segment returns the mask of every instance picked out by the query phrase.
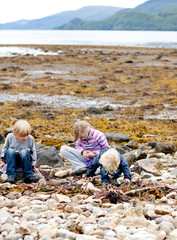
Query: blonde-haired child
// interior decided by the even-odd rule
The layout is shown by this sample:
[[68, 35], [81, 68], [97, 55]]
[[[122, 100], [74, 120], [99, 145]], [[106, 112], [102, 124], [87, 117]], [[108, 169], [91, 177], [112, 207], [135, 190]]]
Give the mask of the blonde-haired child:
[[75, 123], [73, 128], [74, 138], [74, 142], [76, 142], [80, 137], [80, 139], [84, 139], [86, 138], [90, 128], [91, 128], [91, 126], [88, 122], [84, 121], [79, 121]]
[[106, 171], [111, 174], [115, 174], [116, 173], [118, 168], [120, 164], [120, 157], [116, 149], [112, 148], [111, 147], [108, 151], [104, 152], [101, 156], [99, 161], [101, 165], [102, 165], [105, 170]]
[[105, 183], [109, 183], [110, 181], [110, 177], [112, 177], [114, 179], [118, 179], [121, 175], [123, 172], [124, 176], [124, 181], [126, 184], [130, 183], [131, 179], [131, 175], [127, 161], [125, 160], [121, 154], [119, 154], [117, 150], [112, 148], [104, 148], [100, 153], [92, 162], [90, 166], [87, 170], [87, 177], [93, 177], [98, 167], [100, 167], [101, 179], [102, 182]]
[[1, 161], [0, 168], [1, 168], [6, 166], [6, 170], [8, 177], [7, 181], [11, 183], [15, 183], [17, 179], [17, 168], [22, 168], [25, 183], [32, 183], [36, 182], [40, 179], [39, 178], [35, 176], [33, 171], [35, 168], [37, 155], [36, 157], [36, 150], [33, 137], [30, 135], [31, 131], [31, 129], [30, 125], [27, 121], [23, 120], [18, 120], [15, 124], [13, 128], [13, 133], [9, 133], [6, 138], [6, 140], [3, 148], [1, 152], [1, 157], [2, 163]]
[[100, 152], [103, 148], [108, 147], [109, 147], [107, 140], [104, 134], [100, 131], [93, 128], [88, 122], [84, 121], [79, 121], [74, 124], [73, 130], [74, 136], [74, 140], [76, 143], [76, 148], [72, 148], [67, 146], [62, 146], [60, 150], [61, 155], [69, 161], [72, 165], [75, 174], [78, 175], [83, 173], [86, 172], [92, 161]]
[[25, 120], [20, 120], [16, 122], [13, 128], [13, 132], [16, 137], [24, 137], [28, 136], [31, 132], [31, 127], [29, 123]]

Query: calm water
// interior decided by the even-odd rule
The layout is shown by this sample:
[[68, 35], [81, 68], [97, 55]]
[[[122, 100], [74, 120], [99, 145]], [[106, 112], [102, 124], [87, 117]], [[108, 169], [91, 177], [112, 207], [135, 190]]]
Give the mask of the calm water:
[[102, 45], [107, 46], [111, 45], [116, 46], [137, 46], [154, 47], [158, 47], [177, 48], [177, 31], [169, 31], [171, 32], [163, 31], [86, 31], [54, 30], [0, 30], [0, 44], [33, 44], [66, 45]]

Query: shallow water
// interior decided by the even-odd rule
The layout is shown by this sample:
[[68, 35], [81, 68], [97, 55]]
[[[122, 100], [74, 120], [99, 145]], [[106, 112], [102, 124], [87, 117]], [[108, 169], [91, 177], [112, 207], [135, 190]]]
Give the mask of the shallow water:
[[[31, 94], [19, 93], [14, 95], [5, 93], [7, 94], [1, 94], [0, 97], [0, 101], [3, 102], [16, 102], [20, 100], [31, 101], [32, 99], [32, 101], [47, 105], [52, 105], [53, 108], [61, 109], [66, 108], [84, 108], [95, 106], [99, 107], [109, 104], [107, 103], [113, 100], [109, 99], [93, 99], [85, 98], [85, 99], [67, 95], [57, 96], [59, 95], [48, 96], [44, 94]], [[112, 106], [115, 106], [115, 104], [112, 104]]]
[[167, 120], [176, 120], [177, 118], [177, 110], [164, 110], [162, 111], [158, 113], [160, 114], [152, 115], [148, 115], [143, 118], [147, 119], [152, 119]]
[[59, 109], [68, 108], [78, 108], [85, 109], [91, 107], [98, 107], [96, 108], [102, 107], [106, 105], [109, 105], [114, 108], [122, 108], [135, 107], [139, 107], [142, 105], [135, 103], [137, 104], [130, 105], [126, 104], [116, 103], [114, 99], [110, 98], [103, 98], [105, 99], [99, 98], [93, 98], [95, 99], [87, 98], [81, 98], [73, 96], [67, 95], [63, 95], [61, 96], [57, 95], [49, 96], [45, 94], [29, 94], [23, 93], [11, 94], [5, 93], [7, 94], [1, 94], [0, 97], [0, 101], [3, 102], [16, 102], [21, 100], [38, 102], [39, 103], [44, 104], [51, 107]]
[[[17, 102], [21, 100], [28, 101], [33, 101], [39, 103], [48, 107], [51, 108], [59, 110], [67, 108], [88, 109], [86, 108], [92, 107], [101, 108], [107, 105], [110, 105], [115, 111], [119, 108], [137, 108], [141, 106], [142, 105], [138, 103], [132, 104], [124, 104], [115, 102], [115, 100], [110, 98], [93, 98], [95, 99], [88, 98], [84, 98], [86, 99], [75, 97], [76, 96], [64, 95], [61, 96], [57, 95], [50, 96], [43, 94], [24, 94], [26, 93], [11, 94], [5, 93], [7, 94], [0, 94], [0, 102]], [[176, 120], [177, 118], [177, 111], [176, 109], [172, 109], [170, 110], [165, 110], [161, 111], [157, 114], [148, 113], [144, 114], [144, 119], [153, 119], [172, 120]], [[103, 114], [111, 117], [119, 117], [118, 115], [113, 112], [103, 112]]]
[[36, 56], [39, 55], [57, 55], [62, 52], [61, 51], [57, 52], [45, 51], [40, 50], [42, 49], [32, 48], [16, 47], [0, 47], [0, 57], [12, 57], [20, 54], [21, 55], [27, 55], [27, 54]]

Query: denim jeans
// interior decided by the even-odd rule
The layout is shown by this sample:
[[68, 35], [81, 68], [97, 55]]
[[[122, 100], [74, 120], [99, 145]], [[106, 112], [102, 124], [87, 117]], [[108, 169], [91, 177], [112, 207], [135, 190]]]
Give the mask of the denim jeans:
[[23, 169], [23, 174], [24, 178], [26, 178], [32, 175], [33, 175], [33, 171], [31, 163], [30, 151], [28, 150], [22, 149], [18, 154], [14, 149], [10, 148], [5, 152], [5, 157], [7, 165], [7, 175], [10, 176], [14, 175], [13, 176], [17, 177], [17, 168], [20, 167]]
[[[110, 179], [109, 175], [105, 170], [104, 168], [101, 168], [100, 172], [101, 174], [101, 181], [107, 183], [109, 183]], [[119, 168], [116, 173], [112, 175], [113, 179], [116, 179], [120, 177], [121, 176], [121, 172]]]

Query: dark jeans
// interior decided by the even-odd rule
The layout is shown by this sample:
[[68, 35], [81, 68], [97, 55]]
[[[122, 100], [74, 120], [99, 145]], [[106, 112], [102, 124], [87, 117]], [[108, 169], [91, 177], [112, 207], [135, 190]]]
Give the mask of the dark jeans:
[[[101, 181], [107, 183], [111, 180], [110, 179], [109, 174], [104, 170], [106, 169], [102, 168], [100, 169], [101, 177]], [[118, 169], [116, 173], [112, 175], [114, 180], [115, 179], [116, 179], [120, 177], [121, 175], [121, 171]]]
[[14, 175], [13, 176], [17, 177], [17, 168], [21, 167], [23, 171], [23, 175], [25, 179], [26, 178], [32, 175], [33, 175], [33, 171], [31, 163], [31, 159], [30, 152], [29, 150], [21, 150], [18, 154], [14, 149], [10, 148], [5, 152], [5, 157], [7, 165], [7, 175], [10, 176]]

